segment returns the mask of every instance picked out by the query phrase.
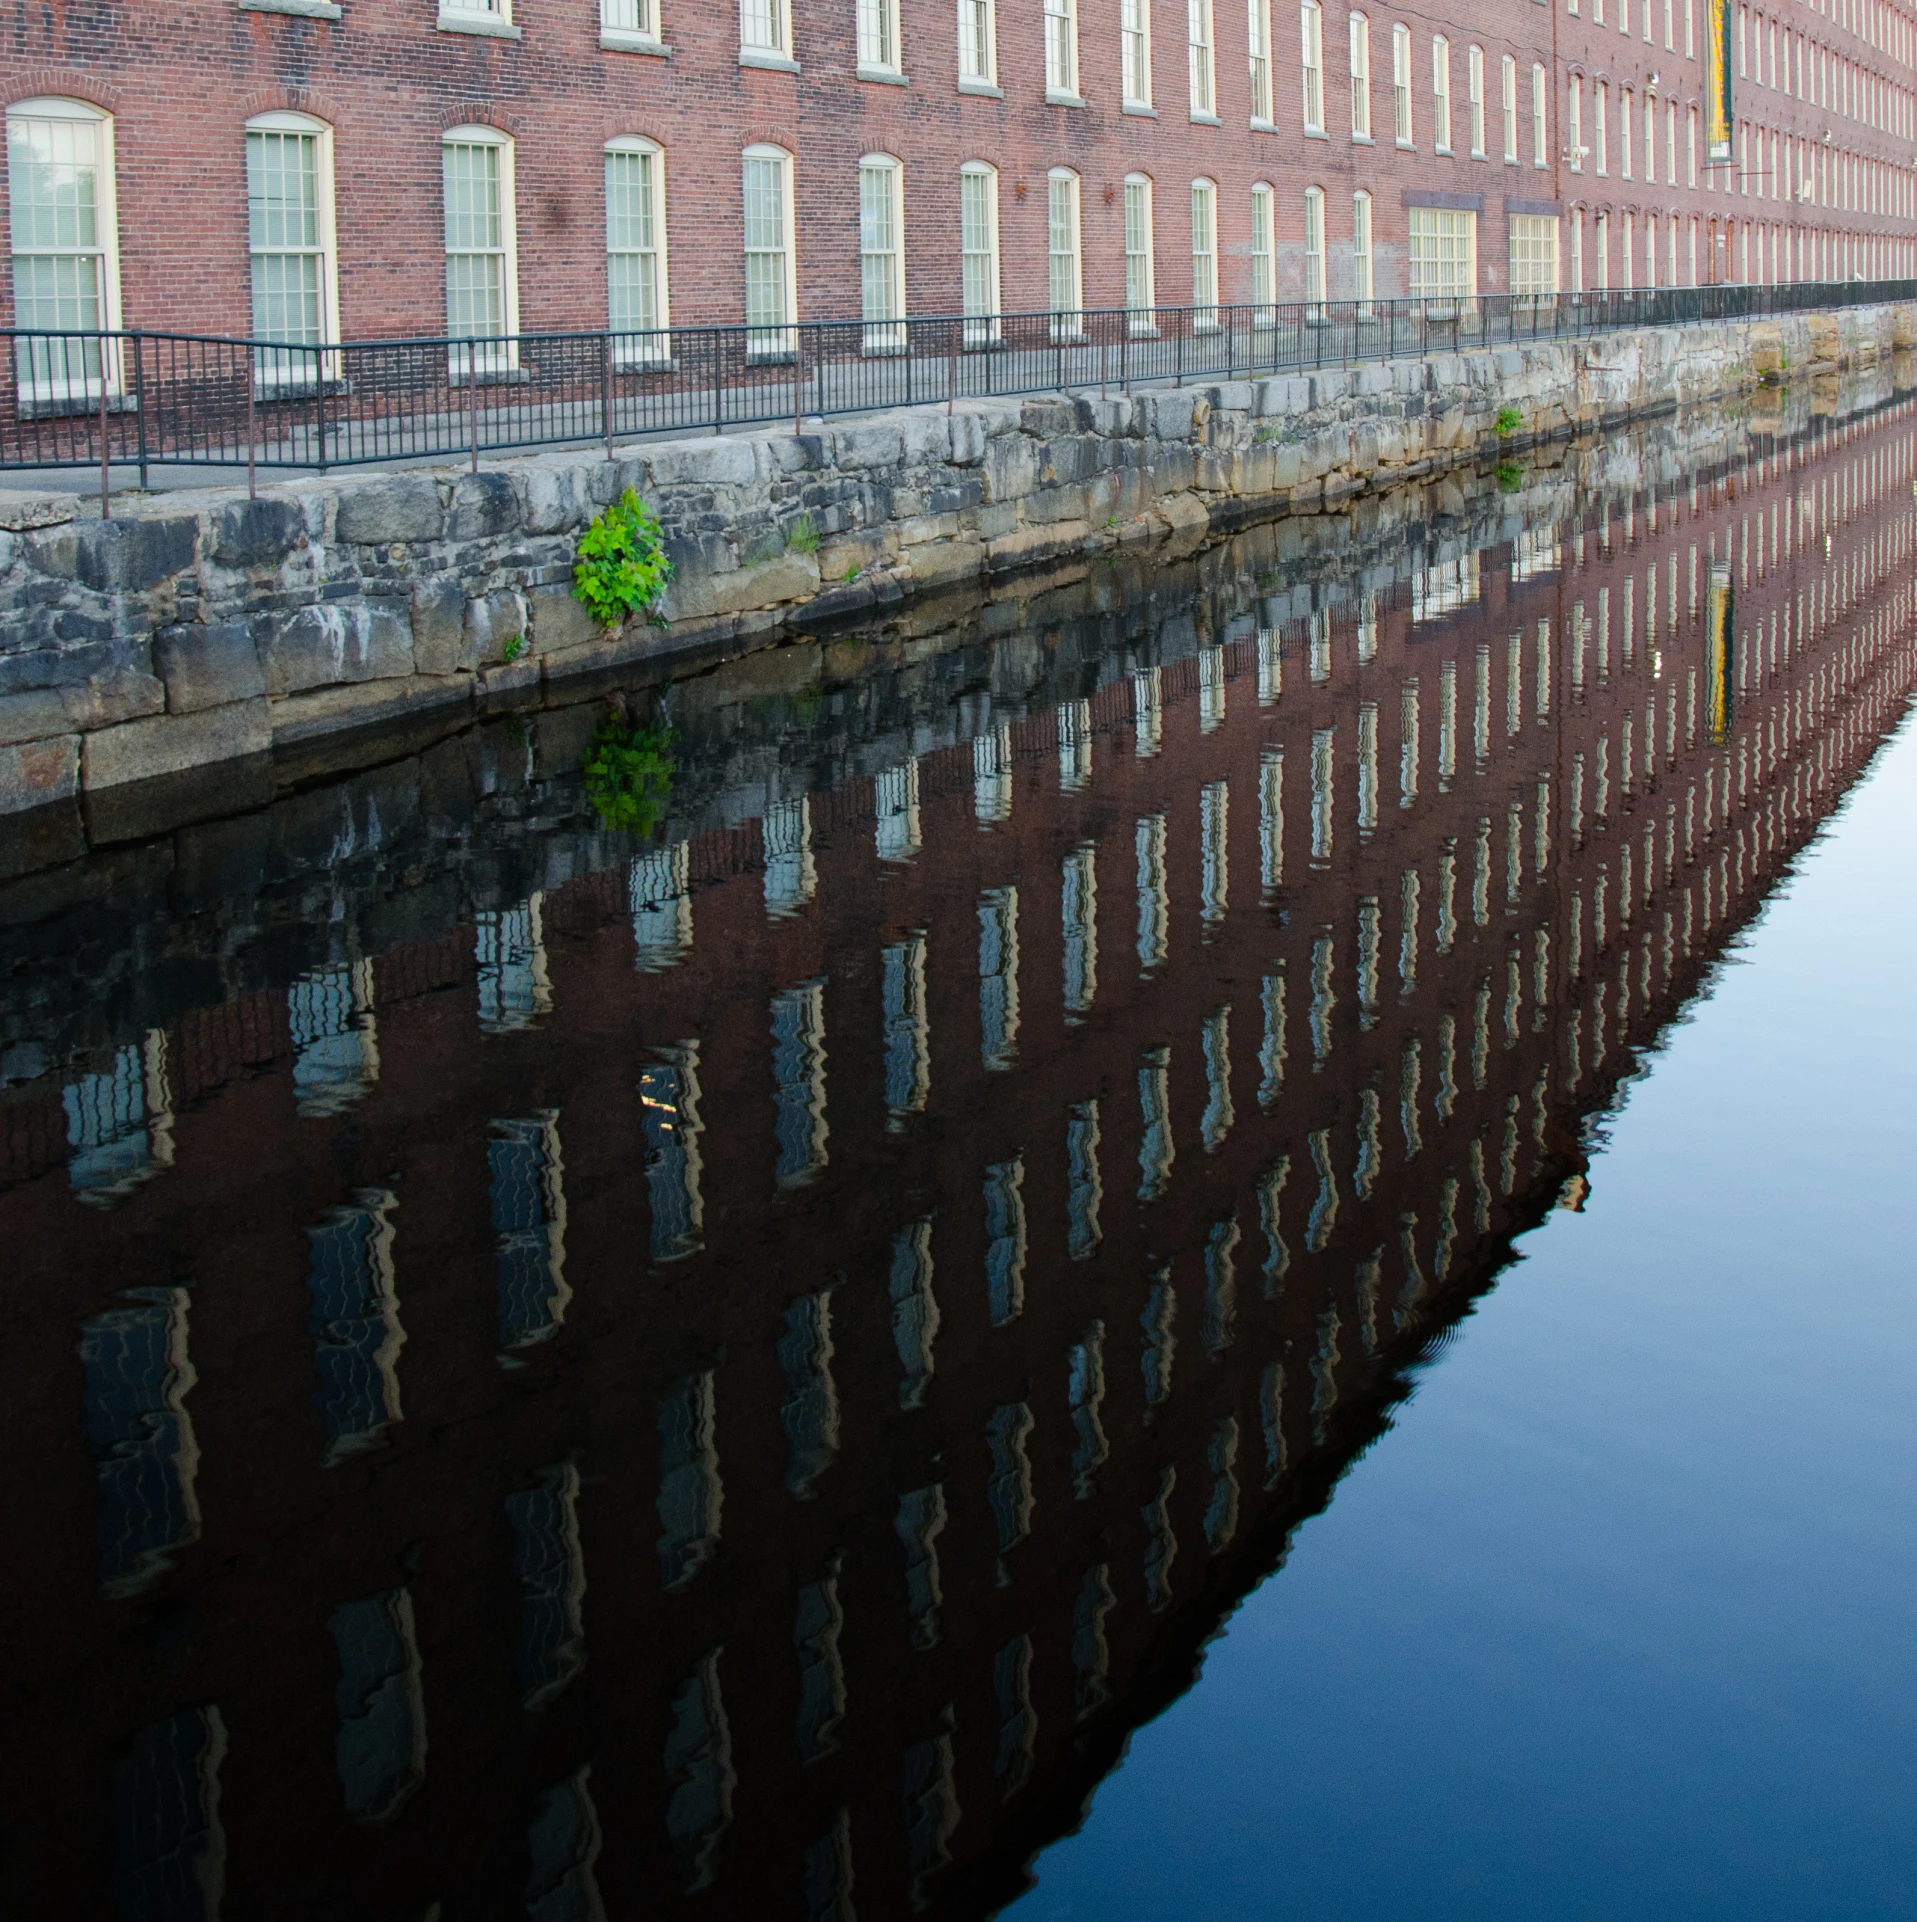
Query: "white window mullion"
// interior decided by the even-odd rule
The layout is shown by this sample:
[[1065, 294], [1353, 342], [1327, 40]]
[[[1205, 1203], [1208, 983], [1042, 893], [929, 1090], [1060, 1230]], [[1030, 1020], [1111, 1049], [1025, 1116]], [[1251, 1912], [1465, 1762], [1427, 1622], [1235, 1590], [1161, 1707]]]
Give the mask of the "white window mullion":
[[1187, 0], [1189, 111], [1193, 118], [1208, 121], [1216, 118], [1212, 0]]
[[997, 173], [988, 164], [974, 162], [961, 168], [961, 251], [963, 312], [966, 318], [965, 342], [968, 347], [982, 347], [999, 338], [1000, 288], [997, 185]]
[[634, 139], [609, 143], [605, 153], [609, 327], [614, 336], [614, 356], [622, 367], [669, 361], [669, 300], [665, 208], [665, 154], [651, 142]]
[[1324, 133], [1323, 12], [1318, 0], [1304, 0], [1301, 9], [1301, 48], [1303, 124], [1306, 132]]
[[1351, 129], [1354, 140], [1367, 141], [1372, 137], [1370, 87], [1370, 30], [1368, 17], [1354, 11], [1349, 20], [1349, 50], [1352, 112]]
[[864, 347], [866, 352], [899, 352], [906, 345], [902, 189], [902, 167], [895, 157], [871, 154], [861, 160], [859, 173], [862, 317], [865, 322]]
[[[482, 126], [449, 131], [442, 142], [447, 324], [456, 372], [497, 371], [517, 364], [517, 305], [513, 146], [508, 138]], [[477, 342], [498, 342], [489, 348]]]

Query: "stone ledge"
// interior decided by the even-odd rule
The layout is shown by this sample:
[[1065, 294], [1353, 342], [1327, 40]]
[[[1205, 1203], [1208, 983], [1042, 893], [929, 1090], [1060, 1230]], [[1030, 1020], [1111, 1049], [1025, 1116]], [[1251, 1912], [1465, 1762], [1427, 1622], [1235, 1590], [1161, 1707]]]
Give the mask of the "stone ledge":
[[474, 697], [476, 681], [472, 675], [428, 676], [373, 681], [300, 693], [271, 702], [271, 745], [277, 749], [352, 728], [377, 726], [406, 715], [470, 703]]
[[264, 752], [270, 746], [272, 730], [267, 699], [259, 698], [186, 715], [158, 715], [97, 731], [83, 737], [82, 784], [87, 792], [155, 778]]

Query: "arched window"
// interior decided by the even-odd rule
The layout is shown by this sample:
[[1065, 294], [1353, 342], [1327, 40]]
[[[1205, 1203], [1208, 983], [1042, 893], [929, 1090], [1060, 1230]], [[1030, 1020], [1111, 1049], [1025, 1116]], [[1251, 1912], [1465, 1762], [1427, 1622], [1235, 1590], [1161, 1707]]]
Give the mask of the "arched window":
[[1542, 64], [1534, 62], [1531, 71], [1531, 105], [1533, 166], [1542, 169], [1548, 165], [1547, 85], [1545, 68]]
[[1270, 326], [1275, 318], [1274, 216], [1275, 212], [1274, 190], [1269, 183], [1259, 182], [1252, 186], [1250, 200], [1251, 224], [1251, 297], [1255, 308], [1254, 325]]
[[793, 324], [798, 318], [793, 195], [793, 156], [775, 145], [755, 144], [742, 152], [744, 234], [745, 315], [748, 357], [785, 357], [797, 351]]
[[862, 156], [859, 166], [860, 244], [860, 279], [865, 352], [898, 352], [905, 347], [906, 331], [903, 324], [906, 308], [903, 226], [902, 166], [896, 157], [877, 153]]
[[1398, 147], [1413, 146], [1412, 61], [1411, 34], [1407, 25], [1394, 25], [1392, 40], [1393, 62], [1394, 134]]
[[1149, 176], [1133, 172], [1123, 182], [1124, 203], [1125, 297], [1129, 328], [1134, 334], [1155, 331], [1155, 289], [1153, 184]]
[[998, 169], [982, 161], [967, 161], [960, 169], [960, 203], [962, 294], [966, 346], [983, 347], [999, 337], [1000, 295]]
[[1371, 139], [1370, 58], [1370, 35], [1368, 18], [1362, 13], [1353, 11], [1349, 20], [1349, 50], [1351, 97], [1351, 129], [1354, 140], [1367, 141]]
[[1439, 35], [1433, 38], [1432, 46], [1434, 135], [1434, 151], [1448, 155], [1452, 150], [1450, 42], [1445, 36]]
[[1501, 61], [1501, 109], [1504, 162], [1514, 165], [1518, 162], [1518, 115], [1517, 67], [1514, 57], [1507, 55]]
[[1352, 248], [1354, 296], [1361, 305], [1361, 314], [1368, 316], [1370, 304], [1375, 297], [1372, 231], [1372, 196], [1364, 190], [1358, 190], [1353, 196], [1353, 237]]
[[1467, 77], [1469, 150], [1472, 158], [1486, 158], [1485, 142], [1486, 124], [1484, 55], [1481, 47], [1473, 45], [1468, 48]]
[[1319, 0], [1301, 0], [1301, 44], [1303, 125], [1307, 132], [1324, 133], [1323, 15]]
[[1082, 332], [1082, 271], [1080, 237], [1080, 176], [1069, 168], [1052, 169], [1047, 180], [1047, 225], [1048, 293], [1054, 338], [1077, 338]]
[[667, 247], [665, 153], [654, 141], [635, 136], [609, 140], [604, 149], [608, 312], [617, 363], [628, 366], [669, 360], [669, 285]]
[[1325, 195], [1316, 185], [1307, 188], [1304, 197], [1304, 264], [1305, 298], [1316, 313], [1321, 312], [1325, 296]]
[[1191, 218], [1192, 302], [1195, 327], [1208, 327], [1217, 325], [1218, 277], [1216, 209], [1217, 193], [1215, 182], [1202, 178], [1193, 182], [1191, 190]]
[[[314, 350], [339, 340], [333, 130], [325, 123], [304, 114], [277, 112], [257, 116], [246, 123], [245, 137], [252, 336], [257, 341], [284, 343], [288, 349]], [[319, 381], [327, 372], [318, 353], [290, 351], [256, 354], [256, 382], [276, 389]]]
[[1570, 171], [1582, 172], [1585, 149], [1582, 143], [1583, 133], [1583, 75], [1575, 72], [1570, 78], [1568, 109], [1569, 131], [1567, 146]]
[[478, 125], [454, 128], [442, 136], [442, 164], [447, 330], [456, 343], [451, 353], [455, 373], [495, 370], [517, 364], [518, 312], [514, 160], [513, 140], [493, 128]]
[[112, 118], [84, 102], [58, 98], [35, 98], [7, 108], [8, 172], [14, 328], [44, 336], [16, 343], [16, 374], [23, 403], [45, 406], [98, 397], [103, 377], [110, 393], [119, 391], [118, 354], [109, 346], [103, 367], [99, 334], [121, 327]]

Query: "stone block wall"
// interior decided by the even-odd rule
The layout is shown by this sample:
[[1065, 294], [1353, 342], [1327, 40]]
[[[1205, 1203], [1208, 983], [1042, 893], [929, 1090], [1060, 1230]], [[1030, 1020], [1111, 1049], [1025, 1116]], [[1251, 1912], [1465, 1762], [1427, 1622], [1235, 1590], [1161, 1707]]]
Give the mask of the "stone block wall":
[[[923, 593], [1111, 550], [1155, 547], [1176, 556], [1261, 518], [1340, 511], [1361, 496], [1420, 482], [1500, 447], [1493, 425], [1505, 407], [1523, 417], [1512, 450], [1586, 426], [1742, 391], [1763, 376], [1874, 362], [1917, 339], [1917, 309], [1883, 307], [1475, 352], [1112, 397], [1055, 396], [914, 409], [795, 434], [777, 431], [518, 458], [493, 470], [353, 474], [270, 485], [255, 500], [229, 489], [126, 498], [106, 520], [74, 495], [0, 495], [0, 813], [79, 805], [86, 794], [268, 754], [349, 730], [485, 704], [564, 676], [622, 664], [721, 655], [882, 610]], [[675, 567], [663, 625], [601, 630], [571, 591], [576, 540], [594, 513], [629, 486], [659, 512]]]

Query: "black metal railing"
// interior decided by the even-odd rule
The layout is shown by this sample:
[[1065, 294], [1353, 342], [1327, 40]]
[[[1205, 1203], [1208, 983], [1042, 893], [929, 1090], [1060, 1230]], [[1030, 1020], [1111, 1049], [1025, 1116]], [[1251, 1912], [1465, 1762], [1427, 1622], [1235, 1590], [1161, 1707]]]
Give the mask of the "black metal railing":
[[142, 486], [159, 464], [309, 470], [419, 458], [468, 459], [509, 450], [619, 440], [1044, 391], [1117, 391], [1203, 379], [1237, 379], [1640, 328], [1917, 299], [1917, 280], [1702, 287], [1553, 295], [1267, 304], [793, 324], [779, 327], [678, 327], [654, 333], [565, 332], [479, 340], [417, 339], [307, 346], [150, 331], [66, 334], [0, 330], [0, 470], [84, 468], [137, 468]]

